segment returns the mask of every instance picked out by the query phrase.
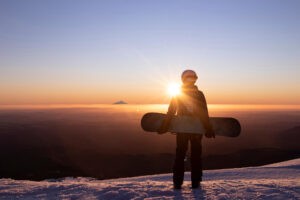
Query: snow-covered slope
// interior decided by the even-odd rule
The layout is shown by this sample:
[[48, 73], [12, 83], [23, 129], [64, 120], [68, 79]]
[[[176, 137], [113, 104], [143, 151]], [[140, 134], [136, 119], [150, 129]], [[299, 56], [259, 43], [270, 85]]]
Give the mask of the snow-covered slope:
[[47, 180], [38, 182], [32, 181], [21, 181], [9, 179], [0, 179], [0, 199], [35, 199], [129, 199], [218, 199], [300, 199], [300, 159], [296, 159], [290, 161], [259, 167], [239, 168], [235, 169], [213, 170], [204, 171], [204, 179], [201, 188], [194, 190], [190, 189], [190, 184], [189, 180], [190, 173], [186, 173], [185, 182], [182, 190], [172, 190], [171, 174], [116, 179], [101, 181], [89, 178], [66, 178], [58, 180]]

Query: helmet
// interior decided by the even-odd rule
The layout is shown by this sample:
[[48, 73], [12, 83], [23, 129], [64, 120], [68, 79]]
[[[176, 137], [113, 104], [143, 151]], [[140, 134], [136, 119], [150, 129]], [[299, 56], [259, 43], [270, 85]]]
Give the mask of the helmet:
[[187, 70], [183, 71], [183, 72], [181, 76], [182, 81], [184, 82], [187, 78], [191, 78], [195, 80], [197, 80], [198, 77], [197, 76], [196, 72], [192, 70]]

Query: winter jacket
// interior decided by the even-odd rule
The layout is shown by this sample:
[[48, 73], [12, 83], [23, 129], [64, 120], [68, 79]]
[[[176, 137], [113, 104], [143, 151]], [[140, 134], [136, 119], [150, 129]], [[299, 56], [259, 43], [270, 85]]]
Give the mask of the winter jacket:
[[188, 87], [184, 86], [182, 88], [182, 94], [179, 95], [175, 97], [173, 97], [170, 103], [167, 114], [168, 118], [170, 118], [175, 115], [187, 115], [199, 118], [203, 124], [206, 130], [212, 129], [211, 128], [211, 126], [209, 122], [209, 117], [206, 100], [204, 95], [202, 91], [198, 90], [197, 86], [192, 86]]

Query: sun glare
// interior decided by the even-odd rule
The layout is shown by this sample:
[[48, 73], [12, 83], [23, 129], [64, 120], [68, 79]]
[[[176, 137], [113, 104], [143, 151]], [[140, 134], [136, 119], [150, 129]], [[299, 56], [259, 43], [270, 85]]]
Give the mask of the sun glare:
[[180, 84], [176, 83], [170, 83], [168, 86], [167, 91], [169, 95], [173, 97], [174, 96], [179, 95], [181, 91], [180, 88]]

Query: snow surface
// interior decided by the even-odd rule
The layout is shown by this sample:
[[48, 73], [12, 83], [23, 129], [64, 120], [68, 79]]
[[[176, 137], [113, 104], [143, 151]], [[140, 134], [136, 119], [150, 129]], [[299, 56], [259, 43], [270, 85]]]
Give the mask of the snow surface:
[[68, 178], [52, 180], [36, 181], [17, 180], [7, 179], [0, 179], [0, 199], [300, 199], [300, 158], [295, 160], [258, 167], [238, 168], [233, 169], [211, 170], [204, 171], [203, 181], [200, 189], [190, 189], [190, 173], [186, 173], [184, 185], [182, 190], [173, 190], [171, 179], [171, 174], [167, 174], [127, 178], [106, 180], [102, 181], [89, 178]]

